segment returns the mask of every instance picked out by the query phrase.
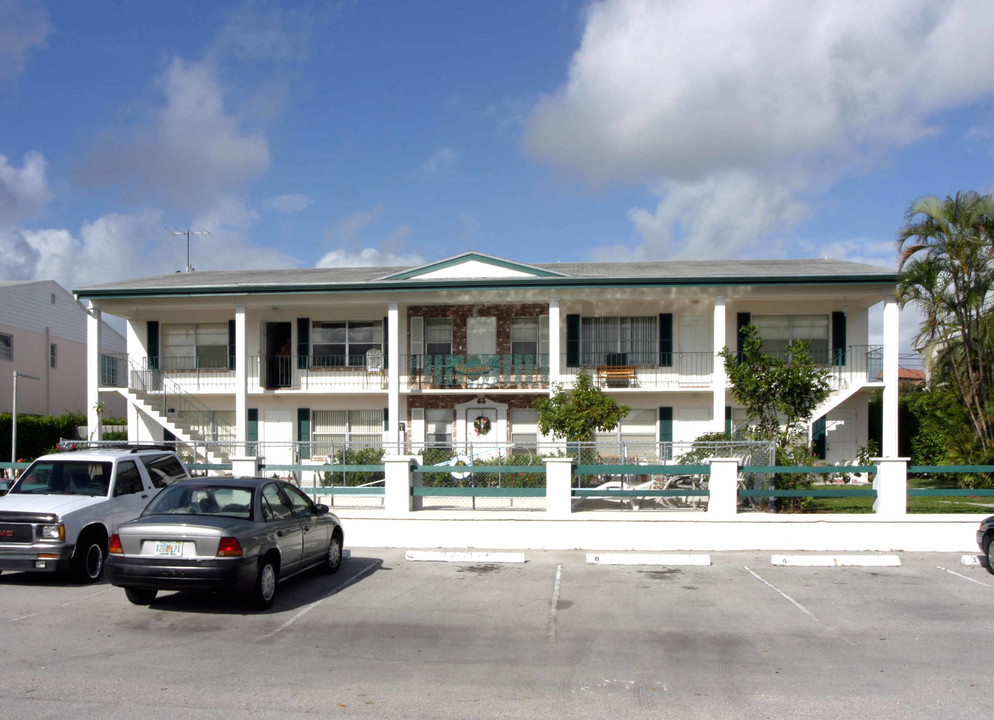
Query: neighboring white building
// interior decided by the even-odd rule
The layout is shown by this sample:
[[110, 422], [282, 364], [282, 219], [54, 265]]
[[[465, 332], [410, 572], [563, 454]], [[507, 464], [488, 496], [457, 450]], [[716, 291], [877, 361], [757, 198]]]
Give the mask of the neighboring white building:
[[[87, 312], [73, 296], [54, 281], [0, 282], [0, 412], [11, 413], [13, 402], [13, 372], [38, 378], [19, 377], [17, 387], [17, 409], [19, 414], [44, 415], [58, 415], [65, 411], [87, 413]], [[109, 356], [123, 356], [126, 352], [126, 342], [122, 335], [103, 322], [99, 352], [105, 356], [104, 364], [109, 367]], [[123, 416], [127, 405], [118, 393], [105, 393], [104, 416]]]
[[[831, 370], [832, 396], [818, 410], [810, 430], [828, 460], [852, 459], [867, 437], [867, 396], [873, 389], [884, 388], [883, 455], [897, 455], [898, 317], [893, 270], [827, 259], [525, 264], [472, 252], [418, 267], [304, 269], [178, 273], [80, 289], [76, 293], [92, 305], [90, 344], [97, 344], [100, 312], [127, 318], [128, 355], [129, 430], [133, 439], [230, 439], [239, 445], [266, 442], [301, 443], [304, 457], [331, 443], [381, 441], [415, 446], [434, 440], [458, 445], [479, 439], [482, 426], [489, 441], [524, 443], [539, 440], [532, 401], [560, 383], [568, 386], [583, 368], [632, 411], [616, 432], [635, 441], [691, 441], [705, 432], [728, 430], [745, 418], [731, 400], [723, 365], [715, 353], [738, 344], [738, 326], [757, 324], [769, 350], [781, 350], [795, 337], [810, 340], [813, 357]], [[868, 345], [868, 308], [884, 303], [884, 344]], [[89, 373], [90, 396], [112, 389], [92, 364]], [[267, 463], [291, 462], [293, 457], [275, 457], [267, 450]]]

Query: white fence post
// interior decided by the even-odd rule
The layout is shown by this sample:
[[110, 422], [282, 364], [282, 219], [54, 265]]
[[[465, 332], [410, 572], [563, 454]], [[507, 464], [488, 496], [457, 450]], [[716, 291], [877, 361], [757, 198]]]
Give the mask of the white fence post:
[[383, 457], [385, 477], [384, 486], [384, 512], [387, 517], [403, 517], [410, 513], [413, 508], [411, 486], [411, 467], [415, 457], [408, 455], [388, 455]]
[[737, 483], [739, 463], [739, 459], [735, 457], [729, 458], [710, 458], [709, 496], [707, 511], [708, 517], [727, 518], [734, 518], [737, 513], [738, 498], [737, 493]]
[[230, 460], [232, 466], [231, 471], [233, 477], [258, 477], [262, 474], [260, 466], [262, 458], [249, 456], [242, 457], [231, 457]]
[[572, 511], [572, 467], [573, 459], [568, 457], [551, 457], [543, 458], [546, 469], [546, 513], [548, 517], [563, 518], [568, 518]]
[[878, 492], [873, 504], [873, 510], [876, 514], [890, 518], [895, 517], [904, 517], [907, 513], [907, 469], [910, 458], [875, 458], [871, 461], [878, 467], [873, 482], [873, 488]]

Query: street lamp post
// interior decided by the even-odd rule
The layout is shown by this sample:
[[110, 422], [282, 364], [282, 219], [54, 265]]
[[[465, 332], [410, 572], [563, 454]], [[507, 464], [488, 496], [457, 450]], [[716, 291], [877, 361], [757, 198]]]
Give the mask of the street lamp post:
[[40, 380], [39, 377], [13, 370], [13, 390], [12, 413], [11, 453], [11, 463], [17, 462], [17, 456], [16, 452], [17, 442], [17, 386], [19, 377], [35, 380]]

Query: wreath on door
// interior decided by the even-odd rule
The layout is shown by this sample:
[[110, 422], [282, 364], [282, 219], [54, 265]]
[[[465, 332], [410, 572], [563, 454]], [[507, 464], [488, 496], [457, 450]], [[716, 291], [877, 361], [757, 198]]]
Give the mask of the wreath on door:
[[477, 416], [473, 423], [474, 429], [477, 435], [487, 435], [491, 429], [491, 422], [489, 418], [485, 416]]

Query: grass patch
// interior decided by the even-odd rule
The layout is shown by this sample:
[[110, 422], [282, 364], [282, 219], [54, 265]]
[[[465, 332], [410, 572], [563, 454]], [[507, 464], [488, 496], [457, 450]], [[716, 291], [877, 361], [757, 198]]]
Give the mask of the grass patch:
[[[909, 514], [994, 514], [994, 497], [986, 496], [967, 497], [955, 496], [927, 496], [925, 497], [909, 497], [907, 505]], [[803, 513], [828, 513], [855, 514], [872, 513], [873, 498], [865, 497], [851, 498], [811, 498], [805, 504]], [[954, 477], [924, 477], [908, 476], [908, 488], [937, 489], [960, 489], [963, 485]]]

